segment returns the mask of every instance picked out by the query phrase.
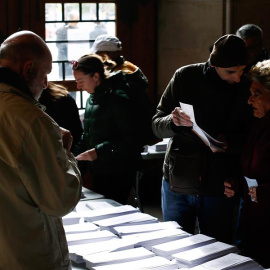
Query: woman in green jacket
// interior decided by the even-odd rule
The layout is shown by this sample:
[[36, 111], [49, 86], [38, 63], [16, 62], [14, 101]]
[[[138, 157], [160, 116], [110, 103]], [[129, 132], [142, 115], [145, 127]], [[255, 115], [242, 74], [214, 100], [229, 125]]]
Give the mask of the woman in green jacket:
[[121, 71], [108, 75], [104, 68], [105, 64], [99, 56], [91, 54], [82, 57], [77, 61], [72, 62], [73, 73], [79, 90], [87, 91], [90, 95], [87, 101], [86, 106], [84, 120], [84, 132], [80, 143], [76, 146], [77, 160], [82, 161], [88, 161], [88, 168], [92, 177], [92, 184], [91, 189], [96, 192], [102, 194], [107, 198], [115, 200], [120, 203], [125, 204], [135, 181], [137, 166], [140, 159], [140, 153], [136, 137], [136, 129], [134, 123], [134, 114], [131, 102], [127, 94], [128, 88], [129, 87]]

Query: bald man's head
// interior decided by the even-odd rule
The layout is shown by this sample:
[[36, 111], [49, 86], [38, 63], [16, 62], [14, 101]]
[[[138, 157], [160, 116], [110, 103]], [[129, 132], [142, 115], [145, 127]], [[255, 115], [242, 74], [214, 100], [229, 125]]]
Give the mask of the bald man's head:
[[41, 37], [34, 33], [30, 31], [21, 31], [13, 34], [6, 39], [2, 44], [0, 48], [0, 59], [8, 59], [17, 63], [19, 62], [26, 61], [30, 59], [33, 60], [40, 59], [41, 57], [50, 55], [50, 52], [46, 44]]
[[42, 38], [36, 34], [30, 31], [21, 31], [13, 34], [6, 39], [2, 44], [0, 48], [0, 65], [4, 67], [8, 68], [18, 73], [25, 80], [35, 99], [38, 99], [43, 89], [47, 87], [47, 74], [50, 73], [52, 64], [52, 57], [50, 51]]

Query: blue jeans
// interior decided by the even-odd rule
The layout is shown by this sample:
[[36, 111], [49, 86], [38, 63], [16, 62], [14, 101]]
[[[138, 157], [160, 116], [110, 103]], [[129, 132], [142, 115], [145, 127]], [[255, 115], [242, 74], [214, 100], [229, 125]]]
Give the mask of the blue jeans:
[[194, 195], [180, 194], [170, 190], [169, 183], [163, 178], [162, 185], [162, 205], [163, 221], [175, 221], [182, 227], [184, 231], [194, 234], [195, 232], [196, 219], [198, 219], [199, 233], [201, 233], [216, 238], [216, 240], [231, 244], [233, 240], [233, 227], [232, 229], [234, 213], [234, 199], [223, 197], [213, 197]]
[[240, 197], [239, 203], [238, 216], [236, 228], [236, 245], [240, 251], [242, 250], [243, 246], [243, 207], [244, 201], [242, 197]]

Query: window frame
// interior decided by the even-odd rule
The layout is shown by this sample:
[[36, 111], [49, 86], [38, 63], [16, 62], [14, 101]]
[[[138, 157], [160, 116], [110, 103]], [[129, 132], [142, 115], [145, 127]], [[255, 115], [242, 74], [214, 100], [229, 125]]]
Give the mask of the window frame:
[[[98, 0], [94, 1], [86, 0], [78, 0], [80, 1], [72, 0], [65, 0], [67, 1], [59, 0], [43, 0], [43, 8], [41, 12], [43, 12], [44, 19], [43, 28], [43, 34], [45, 42], [49, 44], [50, 43], [54, 43], [56, 42], [54, 41], [46, 41], [45, 38], [46, 23], [66, 23], [70, 22], [69, 20], [65, 20], [64, 11], [64, 4], [74, 3], [78, 3], [79, 4], [80, 16], [79, 20], [73, 21], [71, 22], [115, 22], [115, 31], [117, 34], [117, 1], [111, 0], [112, 1], [106, 0]], [[94, 3], [98, 6], [98, 4], [103, 3], [114, 3], [115, 5], [115, 19], [113, 20], [106, 19], [108, 20], [100, 19], [99, 16], [98, 11], [98, 7], [97, 7], [96, 11], [97, 15], [97, 20], [82, 20], [81, 12], [82, 10], [82, 4], [84, 4], [85, 3]], [[45, 4], [58, 4], [56, 3], [62, 4], [62, 20], [60, 21], [46, 21], [45, 16]], [[83, 91], [77, 89], [76, 81], [74, 80], [67, 80], [63, 79], [63, 80], [52, 81], [52, 82], [63, 85], [67, 88], [69, 92], [76, 92], [80, 94], [80, 98], [79, 96], [80, 102], [80, 107], [77, 103], [79, 111], [84, 109], [83, 103], [84, 105]], [[66, 60], [54, 60], [53, 63], [64, 63], [62, 64], [63, 66], [70, 61]], [[58, 42], [55, 43], [62, 43], [64, 41], [60, 42], [62, 41]], [[89, 42], [94, 41], [89, 39]]]

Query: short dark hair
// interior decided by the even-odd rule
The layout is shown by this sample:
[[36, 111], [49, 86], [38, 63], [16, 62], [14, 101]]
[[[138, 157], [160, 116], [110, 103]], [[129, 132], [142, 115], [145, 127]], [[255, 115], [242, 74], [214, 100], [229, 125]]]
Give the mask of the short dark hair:
[[261, 40], [263, 39], [263, 32], [261, 28], [257, 25], [253, 24], [246, 24], [242, 26], [236, 31], [236, 35], [240, 37], [245, 40], [245, 39], [253, 37], [255, 37]]

